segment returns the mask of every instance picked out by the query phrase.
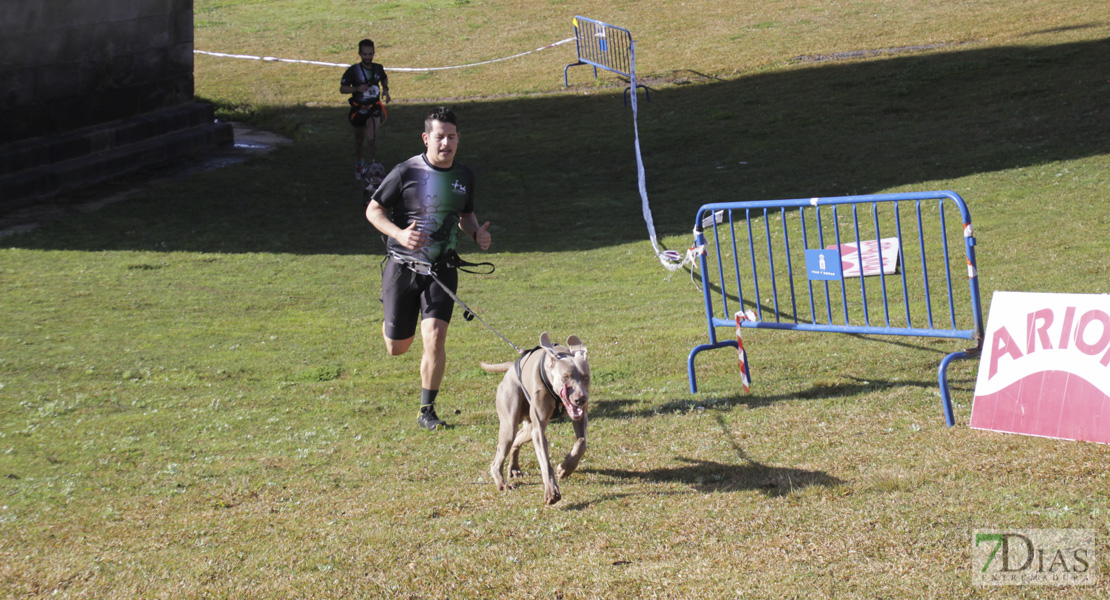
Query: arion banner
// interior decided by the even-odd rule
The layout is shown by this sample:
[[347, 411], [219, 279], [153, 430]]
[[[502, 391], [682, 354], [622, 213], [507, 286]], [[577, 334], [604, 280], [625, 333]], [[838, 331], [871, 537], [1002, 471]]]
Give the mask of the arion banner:
[[991, 304], [976, 384], [970, 426], [974, 428], [1062, 439], [1110, 443], [1110, 295], [995, 292]]

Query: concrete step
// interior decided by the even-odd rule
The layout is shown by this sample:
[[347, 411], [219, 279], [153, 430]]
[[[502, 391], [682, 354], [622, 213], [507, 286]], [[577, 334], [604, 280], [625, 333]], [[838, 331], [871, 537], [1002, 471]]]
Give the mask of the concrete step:
[[36, 138], [0, 146], [0, 211], [27, 206], [47, 197], [103, 182], [217, 146], [233, 144], [232, 125], [214, 122], [211, 105], [191, 104], [45, 138]]

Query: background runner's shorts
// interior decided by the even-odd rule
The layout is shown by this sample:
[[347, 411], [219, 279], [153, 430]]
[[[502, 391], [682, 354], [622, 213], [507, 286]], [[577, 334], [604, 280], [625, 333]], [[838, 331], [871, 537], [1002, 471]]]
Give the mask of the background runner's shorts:
[[[380, 103], [376, 103], [368, 107], [364, 107], [350, 102], [351, 106], [349, 113], [349, 120], [352, 126], [358, 128], [365, 127], [371, 117], [376, 117], [380, 118], [382, 114], [382, 109]], [[368, 109], [366, 113], [359, 112], [364, 108]]]
[[[451, 322], [455, 301], [428, 275], [419, 275], [395, 261], [388, 258], [382, 271], [382, 288], [381, 301], [384, 307], [384, 332], [387, 337], [394, 340], [403, 340], [414, 336], [418, 320], [433, 318]], [[442, 283], [448, 286], [453, 293], [457, 290], [458, 274], [456, 269], [443, 268], [436, 273]]]

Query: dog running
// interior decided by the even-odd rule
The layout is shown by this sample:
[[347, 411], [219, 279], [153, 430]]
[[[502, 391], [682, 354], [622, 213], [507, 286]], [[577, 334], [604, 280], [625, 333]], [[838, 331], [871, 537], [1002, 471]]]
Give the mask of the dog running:
[[[519, 463], [520, 447], [531, 439], [536, 451], [544, 486], [544, 502], [550, 506], [562, 499], [557, 479], [566, 479], [574, 472], [586, 450], [587, 412], [589, 396], [590, 374], [586, 347], [577, 336], [571, 335], [564, 346], [553, 344], [546, 331], [540, 337], [540, 345], [522, 354], [518, 361], [495, 364], [480, 363], [484, 371], [505, 373], [496, 392], [496, 409], [500, 424], [497, 445], [490, 471], [497, 489], [504, 491], [514, 488], [504, 479], [504, 466], [507, 456], [510, 460], [509, 477], [514, 478], [523, 476]], [[548, 423], [561, 408], [571, 420], [576, 440], [570, 452], [556, 470], [552, 468], [547, 432]]]

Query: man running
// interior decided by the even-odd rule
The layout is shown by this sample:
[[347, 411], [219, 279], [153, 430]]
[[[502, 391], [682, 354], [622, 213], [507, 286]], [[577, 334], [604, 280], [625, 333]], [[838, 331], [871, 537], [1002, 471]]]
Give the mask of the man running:
[[[354, 130], [356, 167], [355, 178], [361, 180], [365, 168], [374, 160], [376, 153], [376, 138], [378, 129], [384, 121], [384, 108], [381, 102], [382, 98], [388, 104], [391, 100], [388, 83], [388, 78], [382, 65], [374, 62], [375, 50], [374, 42], [368, 38], [359, 41], [358, 50], [361, 62], [352, 65], [345, 71], [340, 83], [340, 93], [352, 95], [348, 100], [351, 107], [348, 114], [349, 121]], [[363, 150], [364, 142], [367, 147], [365, 162]]]
[[[419, 317], [423, 348], [420, 372], [422, 390], [418, 423], [431, 431], [447, 425], [435, 413], [435, 402], [445, 370], [445, 341], [454, 306], [452, 297], [440, 287], [440, 282], [455, 293], [458, 282], [457, 268], [444, 262], [453, 254], [459, 229], [483, 250], [490, 248], [489, 222], [479, 226], [474, 210], [474, 176], [470, 169], [454, 161], [459, 139], [456, 116], [450, 109], [438, 107], [427, 116], [422, 137], [427, 150], [394, 167], [372, 195], [365, 216], [387, 239], [388, 259], [383, 269], [381, 298], [384, 308], [383, 335], [388, 353], [395, 356], [406, 353], [413, 342]], [[432, 268], [439, 283], [427, 271]]]

